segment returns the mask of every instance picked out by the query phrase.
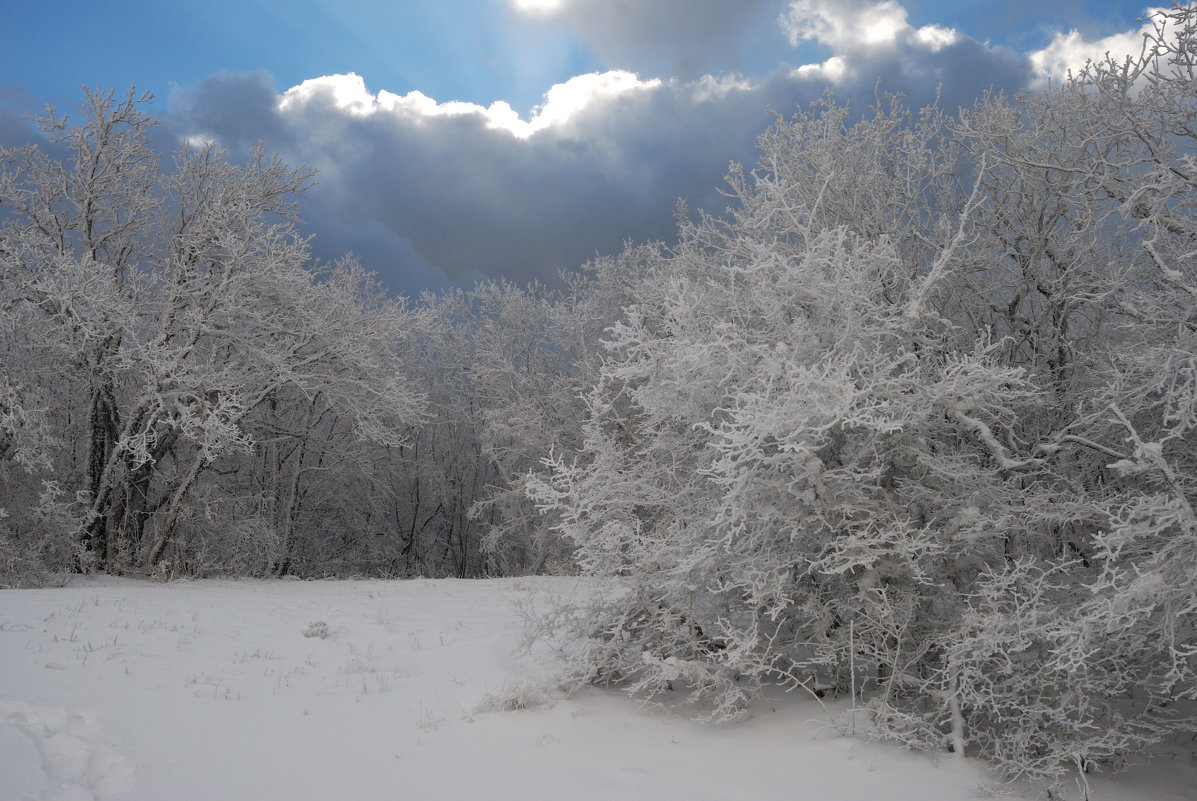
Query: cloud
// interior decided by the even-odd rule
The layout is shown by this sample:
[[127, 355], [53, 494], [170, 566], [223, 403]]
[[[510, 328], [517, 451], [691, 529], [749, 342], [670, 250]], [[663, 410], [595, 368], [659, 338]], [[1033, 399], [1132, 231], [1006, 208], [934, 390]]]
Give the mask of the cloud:
[[[515, 109], [508, 96], [485, 104], [444, 101], [416, 90], [398, 94], [351, 74], [326, 75], [279, 88], [269, 73], [220, 73], [173, 92], [159, 137], [196, 143], [216, 142], [238, 158], [261, 140], [293, 165], [312, 165], [321, 174], [301, 205], [319, 257], [331, 259], [350, 249], [396, 291], [407, 292], [500, 275], [518, 281], [552, 278], [558, 268], [574, 268], [595, 255], [619, 250], [625, 240], [670, 239], [676, 199], [719, 214], [728, 201], [719, 192], [729, 162], [754, 163], [756, 138], [770, 123], [769, 109], [785, 115], [833, 88], [837, 99], [863, 112], [884, 92], [902, 92], [915, 108], [938, 98], [949, 112], [991, 87], [1013, 92], [1082, 65], [1086, 57], [1136, 51], [1142, 36], [1138, 29], [1108, 37], [1109, 21], [1056, 37], [1030, 56], [970, 37], [958, 12], [956, 26], [912, 23], [906, 7], [894, 0], [508, 0], [507, 34], [530, 55], [517, 82], [525, 88]], [[31, 100], [0, 87], [0, 145], [42, 139], [20, 115]], [[540, 83], [550, 61], [555, 71], [577, 63], [592, 71], [546, 87]], [[1000, 5], [1002, 17], [1031, 16], [1029, 0]], [[1081, 0], [1062, 0], [1050, 10], [1081, 24], [1074, 10]], [[532, 97], [543, 91], [541, 102], [527, 113]], [[1036, 32], [1035, 48], [1051, 38]], [[468, 36], [453, 41], [464, 50]]]
[[686, 80], [708, 75], [747, 70], [764, 50], [775, 57], [784, 51], [784, 40], [774, 22], [785, 0], [637, 0], [633, 2], [605, 0], [507, 0], [510, 7], [533, 20], [564, 23], [610, 68], [624, 69], [646, 75], [667, 75]]
[[791, 0], [779, 21], [791, 44], [796, 46], [806, 41], [812, 41], [832, 49], [840, 59], [871, 57], [874, 61], [878, 53], [902, 49], [916, 53], [932, 54], [969, 40], [953, 28], [930, 24], [917, 28], [910, 25], [906, 8], [893, 0], [886, 0], [876, 3], [847, 3], [834, 0]]
[[264, 71], [250, 73], [222, 72], [207, 78], [194, 90], [175, 88], [169, 99], [172, 126], [186, 133], [183, 137], [193, 144], [212, 141], [234, 150], [248, 149], [260, 141], [273, 143], [286, 141], [288, 134], [274, 108], [278, 100], [272, 77]]
[[987, 88], [1013, 90], [1023, 88], [1030, 78], [1030, 66], [1024, 57], [1007, 48], [982, 43], [950, 27], [931, 24], [916, 27], [910, 24], [906, 8], [893, 0], [877, 2], [843, 2], [839, 0], [790, 0], [778, 21], [792, 45], [815, 44], [833, 53], [828, 59], [795, 67], [794, 75], [810, 81], [822, 81], [834, 88], [838, 98], [866, 106], [880, 92], [902, 91], [913, 106], [927, 103], [938, 90], [941, 103], [949, 109], [968, 104]]
[[486, 107], [473, 103], [457, 101], [440, 103], [416, 90], [402, 96], [384, 90], [375, 95], [370, 93], [361, 77], [352, 73], [310, 79], [286, 91], [279, 102], [279, 109], [285, 114], [313, 102], [331, 103], [335, 108], [352, 116], [365, 117], [377, 114], [392, 115], [414, 123], [440, 117], [471, 117], [484, 123], [487, 128], [506, 131], [519, 139], [525, 139], [542, 130], [566, 128], [572, 119], [593, 104], [612, 99], [626, 93], [658, 88], [662, 82], [658, 79], [643, 81], [625, 70], [576, 76], [563, 83], [555, 85], [545, 94], [544, 103], [534, 109], [530, 119], [525, 122], [506, 101], [497, 101]]
[[[1045, 48], [1031, 53], [1028, 57], [1034, 73], [1033, 87], [1039, 88], [1050, 83], [1059, 84], [1066, 80], [1070, 72], [1077, 73], [1090, 61], [1100, 61], [1108, 57], [1117, 62], [1122, 62], [1128, 57], [1138, 57], [1143, 53], [1145, 35], [1152, 32], [1154, 24], [1149, 18], [1139, 28], [1090, 40], [1077, 30], [1073, 29], [1066, 33], [1057, 33]], [[1143, 10], [1144, 19], [1163, 12], [1163, 8], [1154, 7]]]
[[[578, 76], [546, 92], [544, 104], [526, 121], [504, 104], [439, 103], [419, 93], [370, 92], [358, 75], [339, 75], [310, 80], [275, 96], [269, 108], [247, 109], [245, 115], [226, 105], [227, 116], [272, 117], [264, 126], [282, 132], [272, 143], [291, 161], [315, 165], [321, 173], [304, 214], [327, 220], [341, 244], [351, 241], [354, 227], [372, 233], [366, 240], [380, 246], [406, 243], [388, 253], [357, 251], [372, 268], [392, 273], [391, 284], [411, 284], [400, 273], [438, 269], [454, 281], [501, 275], [520, 281], [553, 276], [557, 268], [574, 268], [598, 253], [618, 250], [625, 238], [666, 238], [672, 231], [671, 211], [678, 195], [696, 195], [709, 200], [731, 157], [743, 155], [767, 121], [764, 101], [753, 101], [725, 120], [708, 119], [703, 103], [733, 108], [738, 97], [759, 90], [711, 80], [689, 85], [640, 80], [627, 72]], [[185, 104], [188, 110], [215, 104], [228, 86], [223, 82], [198, 88], [199, 102]], [[241, 99], [259, 97], [261, 77], [245, 76], [251, 87], [229, 93]], [[218, 130], [206, 125], [203, 132], [228, 145]], [[239, 133], [234, 139], [241, 147], [249, 144]]]
[[825, 0], [792, 0], [781, 19], [781, 25], [793, 46], [805, 40], [814, 40], [839, 52], [851, 52], [867, 47], [895, 45], [900, 35], [905, 37], [913, 30], [907, 21], [907, 10], [895, 1], [889, 0], [874, 4], [854, 4]]
[[720, 214], [728, 202], [720, 192], [729, 162], [754, 163], [756, 138], [770, 124], [769, 109], [786, 114], [834, 87], [838, 99], [863, 110], [876, 100], [877, 76], [885, 76], [880, 91], [905, 91], [912, 106], [933, 101], [938, 87], [947, 108], [966, 103], [992, 85], [1011, 90], [1024, 85], [1030, 72], [1024, 60], [946, 29], [909, 26], [903, 8], [888, 1], [843, 13], [830, 3], [791, 3], [789, 20], [794, 36], [814, 36], [835, 52], [828, 60], [799, 67], [786, 64], [754, 78], [736, 74], [664, 80], [616, 70], [580, 75], [547, 89], [542, 103], [524, 118], [501, 100], [487, 105], [439, 101], [415, 91], [403, 95], [372, 89], [356, 74], [314, 77], [280, 93], [266, 74], [218, 75], [174, 96], [168, 126], [179, 137], [216, 141], [237, 155], [261, 140], [291, 163], [315, 166], [321, 174], [303, 205], [319, 257], [332, 258], [351, 249], [395, 290], [410, 293], [431, 285], [502, 276], [516, 281], [551, 280], [558, 270], [575, 268], [596, 255], [618, 251], [626, 240], [670, 239], [676, 200]]

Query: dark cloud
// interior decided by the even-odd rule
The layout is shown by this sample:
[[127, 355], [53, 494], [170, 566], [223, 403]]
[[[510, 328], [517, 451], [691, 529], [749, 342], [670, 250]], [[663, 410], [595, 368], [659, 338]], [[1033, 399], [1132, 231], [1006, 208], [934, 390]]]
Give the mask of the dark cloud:
[[[533, 119], [521, 121], [507, 105], [439, 104], [415, 91], [401, 98], [346, 75], [315, 79], [282, 92], [268, 73], [219, 73], [171, 95], [164, 125], [155, 134], [155, 144], [165, 153], [181, 140], [213, 140], [240, 159], [260, 140], [293, 165], [315, 166], [320, 176], [300, 207], [317, 256], [328, 261], [350, 250], [395, 291], [409, 294], [484, 277], [551, 281], [559, 269], [573, 269], [594, 256], [619, 250], [624, 242], [672, 238], [676, 200], [685, 198], [690, 208], [720, 213], [728, 201], [720, 192], [729, 162], [754, 163], [756, 137], [770, 124], [770, 110], [786, 116], [832, 89], [838, 99], [863, 112], [885, 92], [902, 92], [916, 108], [936, 98], [951, 112], [992, 87], [1014, 92], [1034, 82], [1028, 56], [978, 41], [950, 28], [921, 24], [896, 0], [571, 0], [554, 12], [557, 20], [573, 27], [612, 67], [638, 71], [579, 76], [551, 89]], [[41, 137], [22, 115], [40, 111], [29, 96], [0, 85], [0, 145], [23, 144]], [[1056, 61], [1074, 60], [1083, 43], [1067, 41], [1052, 51]]]
[[[214, 140], [237, 160], [260, 141], [293, 165], [312, 165], [320, 175], [300, 206], [317, 256], [329, 261], [350, 250], [395, 291], [410, 294], [485, 277], [552, 281], [558, 270], [575, 268], [596, 255], [618, 251], [625, 241], [669, 240], [675, 232], [674, 210], [680, 197], [692, 208], [721, 213], [728, 201], [720, 192], [729, 162], [754, 163], [756, 137], [770, 124], [770, 110], [785, 115], [819, 97], [830, 84], [839, 99], [862, 111], [875, 101], [878, 91], [905, 91], [912, 106], [932, 101], [938, 88], [946, 108], [967, 104], [987, 87], [1016, 90], [1029, 83], [1028, 59], [947, 30], [914, 27], [896, 2], [839, 4], [826, 0], [758, 0], [734, 5], [713, 0], [623, 3], [576, 0], [561, 11], [590, 26], [592, 39], [647, 52], [655, 40], [670, 60], [684, 60], [689, 49], [734, 50], [764, 18], [776, 37], [813, 42], [832, 59], [821, 66], [780, 63], [747, 79], [730, 73], [652, 80], [621, 72], [580, 76], [551, 89], [534, 118], [521, 121], [507, 105], [439, 104], [420, 94], [372, 93], [356, 75], [314, 79], [282, 93], [267, 73], [216, 74], [189, 88], [176, 90], [155, 141], [164, 153], [182, 140]], [[0, 86], [0, 144], [23, 144], [40, 136], [21, 115], [31, 111], [31, 97]]]
[[273, 146], [282, 147], [295, 132], [287, 130], [274, 109], [278, 95], [272, 76], [263, 71], [248, 73], [223, 72], [206, 78], [197, 86], [188, 90], [175, 89], [170, 98], [170, 114], [172, 127], [190, 137], [211, 137], [219, 140], [224, 147], [237, 150], [251, 147], [260, 141], [270, 142]]
[[[686, 195], [709, 207], [719, 201], [717, 190], [730, 160], [751, 158], [754, 139], [768, 123], [767, 106], [794, 103], [798, 96], [767, 98], [760, 89], [731, 91], [721, 98], [696, 99], [694, 85], [664, 84], [594, 101], [564, 121], [523, 137], [492, 126], [482, 112], [434, 116], [378, 108], [367, 114], [350, 112], [332, 85], [311, 84], [302, 98], [282, 105], [261, 75], [245, 75], [237, 83], [228, 76], [201, 84], [181, 105], [183, 113], [169, 121], [179, 136], [210, 136], [238, 156], [260, 139], [293, 163], [311, 164], [321, 172], [303, 207], [320, 256], [328, 259], [349, 248], [397, 290], [412, 292], [430, 284], [435, 270], [456, 283], [480, 276], [551, 280], [559, 269], [575, 268], [597, 254], [617, 251], [625, 240], [667, 239], [675, 229], [672, 214], [677, 199]], [[206, 107], [219, 111], [208, 118], [196, 112]], [[245, 121], [258, 120], [260, 133]]]
[[[303, 207], [320, 256], [329, 258], [351, 249], [395, 290], [410, 293], [441, 283], [501, 276], [517, 281], [551, 280], [558, 270], [574, 268], [598, 254], [618, 251], [625, 240], [667, 239], [673, 234], [675, 201], [685, 197], [691, 207], [721, 212], [727, 201], [719, 192], [729, 162], [753, 163], [755, 138], [769, 125], [769, 109], [786, 115], [822, 95], [833, 71], [784, 66], [753, 82], [736, 78], [638, 82], [631, 74], [609, 80], [623, 90], [595, 90], [606, 78], [577, 79], [553, 90], [532, 128], [496, 107], [439, 106], [424, 96], [373, 95], [355, 75], [310, 81], [280, 97], [265, 74], [219, 75], [175, 96], [169, 125], [181, 135], [206, 135], [239, 152], [261, 139], [292, 163], [314, 165], [321, 173]], [[947, 107], [965, 104], [990, 85], [1012, 90], [1027, 83], [1026, 60], [963, 37], [926, 47], [908, 28], [886, 47], [846, 47], [834, 89], [839, 98], [862, 110], [873, 102], [878, 91], [904, 91], [913, 105], [932, 101], [939, 86]]]
[[845, 59], [850, 76], [835, 86], [836, 96], [860, 109], [873, 102], [877, 92], [902, 92], [910, 105], [923, 106], [938, 101], [942, 107], [951, 112], [962, 106], [970, 106], [982, 93], [992, 88], [1014, 92], [1027, 86], [1032, 78], [1031, 67], [1026, 58], [1005, 48], [991, 48], [971, 38], [961, 37], [933, 51], [907, 45], [884, 49], [863, 50]]

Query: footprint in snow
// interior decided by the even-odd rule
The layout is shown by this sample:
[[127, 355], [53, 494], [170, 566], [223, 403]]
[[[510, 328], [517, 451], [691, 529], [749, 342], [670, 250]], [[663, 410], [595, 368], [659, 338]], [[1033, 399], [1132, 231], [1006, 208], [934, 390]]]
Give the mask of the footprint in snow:
[[129, 760], [106, 745], [98, 734], [94, 718], [87, 710], [48, 706], [0, 698], [0, 775], [5, 776], [6, 791], [22, 801], [102, 801], [130, 787], [133, 771]]

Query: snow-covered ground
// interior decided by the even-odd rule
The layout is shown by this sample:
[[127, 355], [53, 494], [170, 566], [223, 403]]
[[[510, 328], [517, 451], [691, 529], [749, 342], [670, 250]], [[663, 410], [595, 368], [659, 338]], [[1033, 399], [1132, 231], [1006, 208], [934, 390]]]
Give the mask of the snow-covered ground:
[[[511, 690], [550, 675], [554, 664], [547, 650], [523, 656], [514, 653], [522, 625], [514, 604], [536, 593], [576, 593], [575, 579], [299, 582], [287, 581], [213, 581], [161, 584], [110, 578], [77, 578], [63, 589], [0, 591], [0, 799], [143, 799], [147, 801], [450, 799], [721, 801], [922, 801], [1037, 797], [997, 790], [982, 764], [910, 752], [842, 735], [816, 701], [790, 696], [760, 706], [748, 721], [729, 726], [701, 725], [676, 712], [638, 705], [617, 692], [591, 689], [529, 709], [502, 710]], [[1197, 770], [1179, 757], [1112, 779], [1092, 779], [1095, 798], [1111, 801], [1191, 801], [1197, 797]]]

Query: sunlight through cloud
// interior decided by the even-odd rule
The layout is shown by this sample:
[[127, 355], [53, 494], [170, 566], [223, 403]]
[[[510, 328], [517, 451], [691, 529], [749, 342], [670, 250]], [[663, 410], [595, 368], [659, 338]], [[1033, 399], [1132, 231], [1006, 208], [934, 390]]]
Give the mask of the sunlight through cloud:
[[375, 95], [368, 90], [361, 76], [351, 73], [310, 79], [285, 91], [278, 103], [279, 111], [288, 112], [312, 102], [331, 99], [333, 107], [352, 116], [363, 117], [382, 112], [413, 118], [425, 118], [475, 115], [485, 120], [488, 128], [505, 130], [521, 140], [539, 131], [564, 124], [594, 103], [631, 92], [655, 89], [663, 84], [658, 78], [642, 82], [634, 73], [616, 70], [603, 73], [592, 73], [574, 77], [549, 89], [542, 104], [534, 109], [529, 120], [523, 120], [507, 101], [496, 101], [488, 107], [461, 101], [439, 102], [416, 90], [401, 96], [384, 90]]
[[550, 15], [558, 11], [562, 8], [563, 4], [562, 0], [509, 0], [512, 7], [516, 10], [523, 13], [535, 15]]

